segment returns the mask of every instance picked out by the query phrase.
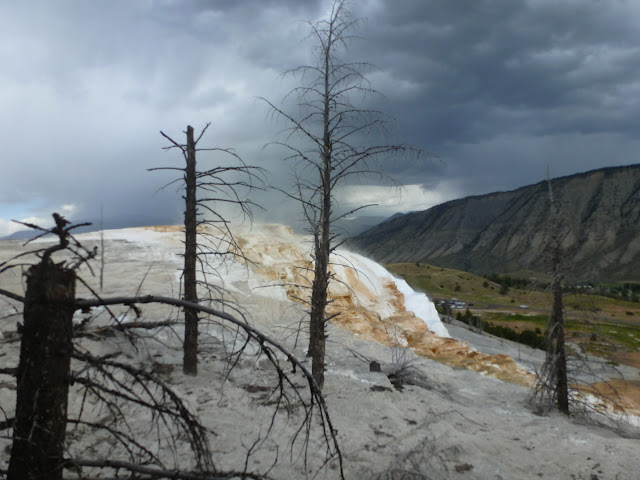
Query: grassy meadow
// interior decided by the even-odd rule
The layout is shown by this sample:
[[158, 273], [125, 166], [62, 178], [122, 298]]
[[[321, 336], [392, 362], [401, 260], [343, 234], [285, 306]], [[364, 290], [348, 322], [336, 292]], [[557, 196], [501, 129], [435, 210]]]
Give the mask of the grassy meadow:
[[[434, 301], [455, 298], [466, 303], [472, 314], [477, 315], [484, 321], [511, 328], [517, 332], [527, 330], [545, 332], [551, 304], [551, 293], [543, 287], [549, 283], [549, 278], [536, 278], [533, 273], [528, 276], [533, 279], [525, 288], [504, 288], [501, 284], [467, 272], [439, 267], [423, 263], [404, 263], [384, 265], [390, 272], [406, 280], [414, 289], [425, 293]], [[640, 303], [625, 301], [597, 295], [571, 293], [564, 296], [565, 315], [568, 340], [586, 350], [611, 360], [640, 367]], [[462, 310], [453, 310], [453, 314], [466, 312]]]

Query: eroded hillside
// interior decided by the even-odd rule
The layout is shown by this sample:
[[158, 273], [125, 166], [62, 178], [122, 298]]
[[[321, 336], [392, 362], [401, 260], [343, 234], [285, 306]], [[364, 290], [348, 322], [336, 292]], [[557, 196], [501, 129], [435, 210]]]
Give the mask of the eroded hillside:
[[[529, 269], [544, 272], [549, 269], [545, 246], [549, 237], [548, 230], [549, 197], [547, 182], [542, 182], [516, 190], [464, 198], [439, 205], [425, 211], [409, 214], [387, 221], [352, 239], [348, 245], [381, 263], [422, 262], [479, 273], [503, 273]], [[602, 169], [552, 180], [554, 194], [562, 207], [562, 223], [567, 270], [570, 277], [584, 281], [619, 280], [640, 280], [640, 164], [622, 167]]]

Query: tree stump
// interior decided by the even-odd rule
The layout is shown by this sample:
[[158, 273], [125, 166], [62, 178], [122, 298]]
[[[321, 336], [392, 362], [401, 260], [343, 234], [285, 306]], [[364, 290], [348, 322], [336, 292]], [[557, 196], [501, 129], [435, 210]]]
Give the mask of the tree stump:
[[24, 322], [17, 378], [17, 398], [11, 455], [7, 480], [22, 480], [41, 479], [62, 480], [62, 466], [67, 417], [67, 402], [69, 383], [70, 361], [72, 350], [72, 320], [74, 309], [76, 275], [73, 271], [46, 258], [40, 263], [32, 266], [27, 273], [27, 287], [24, 306]]

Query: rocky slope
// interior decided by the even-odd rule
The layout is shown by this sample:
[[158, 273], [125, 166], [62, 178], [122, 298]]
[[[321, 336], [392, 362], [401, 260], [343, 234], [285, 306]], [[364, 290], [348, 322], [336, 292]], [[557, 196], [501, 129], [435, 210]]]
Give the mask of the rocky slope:
[[[385, 222], [350, 240], [349, 247], [383, 263], [400, 262], [424, 262], [479, 273], [504, 273], [528, 269], [543, 272], [550, 270], [545, 249], [549, 236], [548, 222], [549, 204], [547, 181], [510, 191], [469, 197], [448, 202], [423, 211], [405, 215]], [[552, 180], [553, 191], [562, 208], [562, 224], [567, 265], [570, 276], [577, 280], [640, 280], [640, 165], [595, 170]]]

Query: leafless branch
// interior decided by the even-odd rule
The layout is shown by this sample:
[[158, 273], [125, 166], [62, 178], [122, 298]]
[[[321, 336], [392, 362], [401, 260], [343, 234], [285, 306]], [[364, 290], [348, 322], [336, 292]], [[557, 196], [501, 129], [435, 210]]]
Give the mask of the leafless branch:
[[[311, 403], [300, 428], [306, 425], [307, 439], [313, 412], [314, 404], [319, 409], [321, 424], [327, 447], [327, 457], [337, 456], [340, 464], [340, 471], [342, 477], [342, 455], [324, 398], [311, 373], [288, 349], [275, 340], [265, 335], [255, 328], [227, 313], [195, 303], [169, 297], [147, 295], [134, 297], [119, 297], [85, 300], [76, 300], [76, 307], [82, 309], [100, 306], [122, 304], [135, 304], [160, 303], [193, 309], [200, 312], [209, 314], [235, 325], [243, 330], [247, 336], [247, 341], [252, 340], [257, 342], [263, 354], [267, 356], [276, 369], [279, 380], [278, 388], [282, 393], [285, 383], [297, 390], [293, 382], [280, 366], [274, 351], [279, 351], [293, 367], [293, 372], [300, 371], [306, 379], [311, 396]], [[300, 394], [296, 393], [297, 397], [301, 400]], [[295, 433], [294, 439], [299, 434]]]
[[65, 468], [70, 469], [76, 469], [79, 467], [88, 467], [104, 469], [123, 470], [130, 472], [136, 476], [130, 478], [138, 478], [138, 474], [147, 476], [156, 479], [197, 480], [229, 480], [238, 479], [269, 480], [269, 476], [243, 471], [227, 471], [212, 473], [195, 473], [176, 470], [169, 470], [149, 467], [133, 463], [114, 460], [67, 459]]
[[3, 295], [7, 297], [22, 303], [25, 301], [24, 297], [4, 289], [0, 289], [0, 295]]

